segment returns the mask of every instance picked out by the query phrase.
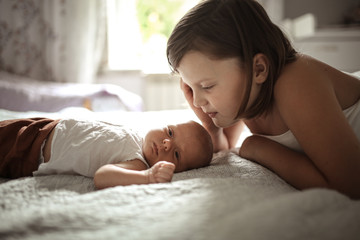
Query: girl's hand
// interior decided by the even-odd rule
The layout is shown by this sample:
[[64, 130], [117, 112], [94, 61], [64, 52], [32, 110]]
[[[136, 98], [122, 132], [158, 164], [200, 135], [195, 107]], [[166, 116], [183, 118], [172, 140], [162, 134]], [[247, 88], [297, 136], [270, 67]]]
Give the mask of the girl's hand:
[[208, 115], [203, 112], [201, 108], [194, 106], [193, 101], [193, 92], [191, 88], [185, 83], [184, 83], [182, 79], [180, 79], [180, 86], [189, 105], [194, 112], [202, 123], [203, 126], [207, 129], [210, 134], [215, 130], [215, 131], [219, 129], [220, 128], [216, 127], [212, 120]]
[[175, 169], [175, 165], [172, 163], [165, 161], [159, 161], [150, 168], [151, 169], [146, 170], [147, 172], [149, 183], [160, 183], [171, 182]]

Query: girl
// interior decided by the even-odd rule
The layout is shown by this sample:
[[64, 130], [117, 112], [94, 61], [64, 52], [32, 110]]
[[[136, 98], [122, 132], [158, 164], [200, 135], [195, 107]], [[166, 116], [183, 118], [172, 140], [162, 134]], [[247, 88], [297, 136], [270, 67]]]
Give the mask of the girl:
[[360, 198], [360, 80], [335, 69], [313, 58], [296, 52], [289, 41], [279, 28], [273, 24], [260, 4], [253, 0], [208, 0], [200, 3], [187, 13], [175, 27], [169, 39], [167, 49], [167, 57], [172, 70], [180, 75], [182, 89], [188, 102], [212, 137], [215, 151], [234, 148], [244, 123], [253, 134], [244, 141], [239, 151], [240, 156], [254, 161], [270, 169], [298, 189], [323, 187], [335, 189], [354, 198]]

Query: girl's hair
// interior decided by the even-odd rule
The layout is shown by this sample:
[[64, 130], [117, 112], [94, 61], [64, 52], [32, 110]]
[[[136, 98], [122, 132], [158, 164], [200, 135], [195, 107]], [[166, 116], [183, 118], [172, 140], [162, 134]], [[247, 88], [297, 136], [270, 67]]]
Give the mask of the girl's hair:
[[[241, 62], [240, 66], [247, 74], [247, 81], [245, 95], [241, 101], [242, 103], [238, 111], [238, 118], [251, 118], [263, 113], [271, 106], [273, 99], [273, 88], [276, 80], [285, 64], [292, 62], [296, 59], [296, 52], [292, 47], [290, 42], [283, 33], [269, 18], [262, 6], [254, 0], [205, 0], [200, 3], [190, 10], [178, 23], [175, 27], [167, 43], [167, 55], [168, 61], [173, 72], [178, 72], [177, 69], [184, 55], [191, 50], [198, 51], [214, 59], [223, 59], [237, 57]], [[259, 96], [252, 105], [245, 111], [249, 98], [252, 80], [252, 75], [253, 57], [259, 53], [265, 54], [269, 61], [269, 71], [268, 78], [262, 85]]]

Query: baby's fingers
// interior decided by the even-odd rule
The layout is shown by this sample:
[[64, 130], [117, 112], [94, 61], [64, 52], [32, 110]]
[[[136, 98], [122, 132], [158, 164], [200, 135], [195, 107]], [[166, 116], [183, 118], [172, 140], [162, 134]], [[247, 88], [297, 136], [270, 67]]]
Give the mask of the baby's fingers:
[[155, 174], [155, 178], [157, 182], [170, 182], [172, 178], [174, 171], [175, 168], [173, 164], [164, 164], [162, 165], [161, 165], [157, 172]]
[[171, 181], [173, 175], [173, 171], [165, 170], [161, 169], [163, 170], [157, 172], [155, 175], [156, 180], [160, 182], [167, 182]]
[[168, 169], [169, 170], [174, 171], [176, 167], [175, 164], [174, 164], [170, 162], [164, 161], [160, 161], [161, 165], [160, 164], [160, 168]]
[[171, 182], [172, 177], [168, 176], [160, 176], [156, 177], [156, 182], [159, 183], [164, 183]]

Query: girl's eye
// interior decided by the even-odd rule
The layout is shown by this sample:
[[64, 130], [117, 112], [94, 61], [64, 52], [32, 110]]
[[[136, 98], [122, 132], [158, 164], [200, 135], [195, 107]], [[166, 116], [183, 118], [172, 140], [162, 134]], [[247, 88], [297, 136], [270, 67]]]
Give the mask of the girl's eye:
[[168, 132], [170, 137], [173, 137], [173, 131], [170, 127], [168, 130]]
[[208, 90], [212, 88], [214, 86], [212, 85], [208, 86], [202, 86], [203, 91], [204, 90]]

